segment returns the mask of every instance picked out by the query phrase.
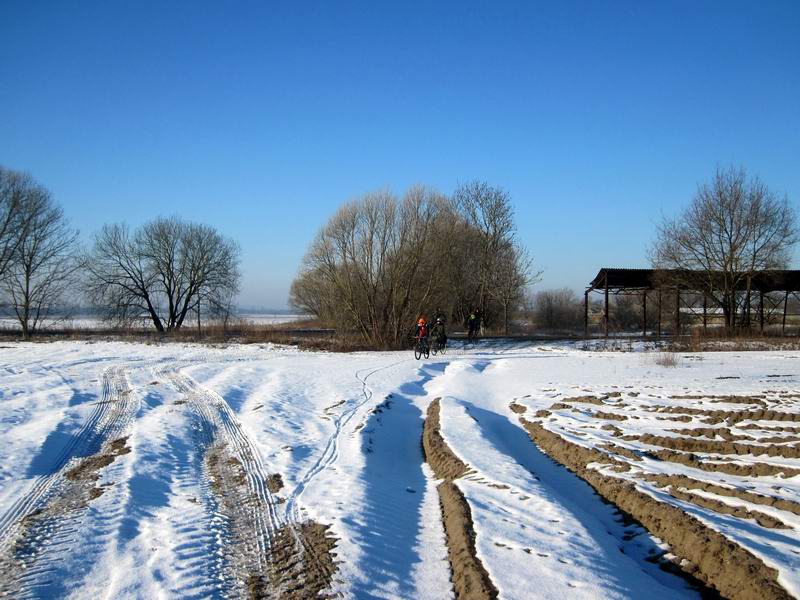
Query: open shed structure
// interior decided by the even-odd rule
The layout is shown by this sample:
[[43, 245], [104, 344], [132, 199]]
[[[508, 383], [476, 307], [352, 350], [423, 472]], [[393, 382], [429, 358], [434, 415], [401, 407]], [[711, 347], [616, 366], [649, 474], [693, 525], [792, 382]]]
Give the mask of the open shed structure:
[[[716, 313], [720, 307], [709, 305], [710, 296], [706, 293], [710, 282], [723, 277], [722, 273], [694, 271], [658, 269], [601, 268], [585, 291], [584, 306], [584, 320], [585, 336], [589, 335], [589, 293], [598, 292], [604, 295], [602, 325], [605, 337], [609, 332], [609, 295], [634, 295], [642, 297], [642, 334], [647, 335], [647, 294], [653, 292], [657, 294], [657, 321], [656, 332], [660, 337], [662, 330], [663, 297], [665, 293], [674, 297], [674, 305], [668, 308], [674, 312], [676, 328], [680, 327], [682, 310], [687, 296], [702, 297], [702, 322], [704, 330], [708, 327], [709, 308]], [[788, 305], [791, 297], [800, 298], [800, 270], [768, 270], [755, 273], [749, 280], [750, 294], [758, 300], [757, 311], [760, 331], [764, 331], [765, 315], [765, 299], [773, 304], [772, 309], [782, 308], [781, 333], [785, 333]], [[766, 295], [780, 293], [777, 304]], [[746, 289], [743, 283], [737, 290], [743, 293]], [[747, 306], [748, 319], [752, 308]]]

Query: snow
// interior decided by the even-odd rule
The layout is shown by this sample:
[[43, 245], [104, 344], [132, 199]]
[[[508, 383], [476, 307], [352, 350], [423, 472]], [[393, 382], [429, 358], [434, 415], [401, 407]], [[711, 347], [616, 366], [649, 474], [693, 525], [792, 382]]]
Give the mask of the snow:
[[[556, 409], [544, 426], [577, 444], [595, 447], [610, 442], [639, 452], [650, 447], [635, 440], [626, 441], [599, 427], [608, 422], [628, 433], [677, 436], [666, 430], [708, 426], [694, 421], [664, 424], [652, 407], [697, 405], [671, 396], [782, 393], [800, 393], [796, 375], [800, 352], [685, 354], [675, 370], [657, 366], [648, 353], [580, 351], [578, 344], [488, 344], [419, 362], [408, 352], [333, 354], [267, 345], [138, 344], [119, 342], [6, 343], [0, 351], [0, 542], [18, 507], [48, 482], [75, 446], [72, 461], [97, 450], [86, 429], [103, 405], [103, 384], [117, 368], [130, 392], [127, 413], [112, 425], [131, 449], [100, 472], [104, 494], [54, 528], [25, 580], [27, 594], [38, 597], [162, 598], [227, 596], [230, 576], [223, 554], [227, 527], [204, 477], [197, 418], [186, 398], [186, 385], [225, 405], [265, 473], [280, 473], [284, 483], [276, 517], [282, 523], [310, 518], [332, 526], [338, 562], [333, 591], [352, 598], [452, 598], [449, 567], [435, 479], [422, 454], [420, 439], [428, 404], [441, 397], [441, 429], [446, 442], [475, 472], [456, 481], [471, 507], [478, 555], [503, 598], [555, 597], [596, 598], [697, 598], [681, 579], [665, 573], [645, 558], [667, 548], [641, 528], [622, 522], [613, 507], [603, 503], [586, 484], [538, 451], [509, 407], [512, 400], [534, 412], [569, 397], [621, 392], [606, 405], [574, 404], [578, 411]], [[800, 502], [800, 477], [741, 477], [648, 459], [632, 463], [631, 471], [611, 475], [630, 479], [660, 501], [674, 503], [779, 569], [781, 581], [794, 595], [800, 590], [800, 517], [784, 510], [699, 490], [697, 494], [779, 518], [791, 528], [771, 531], [752, 522], [688, 504], [636, 476], [646, 473], [678, 474]], [[800, 467], [800, 459], [736, 454], [735, 461]], [[761, 438], [784, 434], [775, 431], [731, 428], [733, 433]], [[747, 405], [703, 402], [703, 409], [740, 411]], [[626, 415], [627, 421], [603, 421], [592, 416], [599, 410]], [[776, 398], [776, 410], [797, 412], [797, 400]], [[761, 426], [796, 425], [800, 423], [761, 422]]]

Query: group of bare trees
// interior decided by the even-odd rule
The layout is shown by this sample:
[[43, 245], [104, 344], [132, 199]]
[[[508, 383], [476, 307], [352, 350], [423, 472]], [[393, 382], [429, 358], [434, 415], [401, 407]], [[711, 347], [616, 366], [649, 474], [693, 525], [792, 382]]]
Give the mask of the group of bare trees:
[[388, 192], [371, 193], [342, 206], [320, 231], [310, 246], [291, 289], [290, 301], [295, 307], [336, 323], [338, 327], [358, 331], [369, 344], [378, 347], [395, 347], [402, 343], [417, 317], [424, 313], [442, 313], [458, 323], [473, 310], [480, 310], [486, 323], [508, 327], [510, 315], [522, 300], [526, 287], [532, 279], [531, 260], [516, 239], [513, 212], [508, 193], [482, 182], [461, 185], [451, 198], [421, 186], [413, 187], [400, 198]]
[[28, 175], [0, 167], [0, 291], [2, 302], [18, 321], [25, 339], [31, 336], [62, 302], [74, 279], [80, 263], [76, 250], [78, 232], [70, 227], [60, 206], [56, 204], [47, 190], [38, 184]]
[[738, 324], [749, 326], [753, 279], [760, 271], [788, 268], [798, 236], [796, 211], [785, 196], [778, 196], [756, 177], [750, 179], [743, 168], [718, 169], [711, 183], [700, 185], [690, 205], [677, 218], [666, 218], [659, 227], [657, 238], [651, 250], [653, 265], [658, 268], [679, 270], [669, 276], [675, 281], [663, 282], [700, 291], [722, 308], [726, 327], [730, 329]]
[[158, 218], [133, 231], [124, 224], [106, 225], [99, 231], [89, 252], [79, 249], [77, 231], [71, 227], [62, 210], [49, 193], [28, 175], [0, 167], [0, 305], [19, 322], [26, 340], [58, 312], [63, 319], [65, 304], [86, 297], [111, 320], [120, 325], [143, 319], [149, 320], [158, 332], [179, 330], [190, 315], [196, 315], [199, 327], [201, 312], [208, 317], [228, 314], [239, 287], [239, 249], [235, 242], [222, 236], [212, 227], [183, 221], [178, 218]]

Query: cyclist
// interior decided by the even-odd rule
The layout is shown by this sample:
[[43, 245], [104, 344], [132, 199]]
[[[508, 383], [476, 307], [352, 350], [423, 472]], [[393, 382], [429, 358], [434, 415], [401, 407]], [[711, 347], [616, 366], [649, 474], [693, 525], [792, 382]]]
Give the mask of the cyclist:
[[434, 340], [438, 343], [440, 348], [445, 346], [447, 341], [446, 329], [445, 324], [445, 320], [443, 316], [438, 316], [436, 319], [434, 324], [431, 329], [431, 334]]
[[418, 341], [423, 341], [427, 347], [428, 342], [429, 330], [427, 322], [424, 316], [422, 316], [417, 320], [415, 336]]

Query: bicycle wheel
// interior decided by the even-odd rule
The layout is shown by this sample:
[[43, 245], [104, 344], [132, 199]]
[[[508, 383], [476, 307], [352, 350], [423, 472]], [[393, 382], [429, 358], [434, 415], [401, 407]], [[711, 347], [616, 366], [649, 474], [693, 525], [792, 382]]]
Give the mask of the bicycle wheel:
[[414, 355], [416, 360], [420, 360], [421, 357], [423, 353], [421, 348], [417, 345], [414, 349]]
[[437, 353], [439, 349], [438, 348], [438, 344], [435, 342], [434, 342], [431, 347], [431, 354], [435, 356], [436, 356]]
[[446, 353], [447, 347], [447, 343], [446, 341], [442, 343], [441, 342], [439, 349], [439, 353], [443, 355]]
[[428, 359], [430, 355], [430, 347], [429, 345], [425, 345], [424, 350], [424, 355], [426, 359]]

